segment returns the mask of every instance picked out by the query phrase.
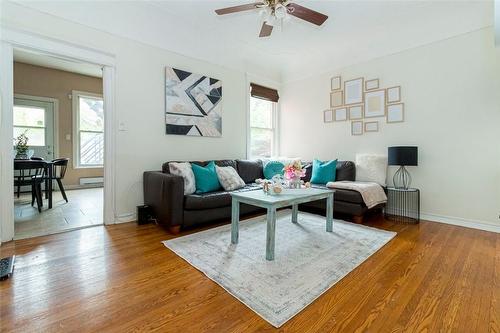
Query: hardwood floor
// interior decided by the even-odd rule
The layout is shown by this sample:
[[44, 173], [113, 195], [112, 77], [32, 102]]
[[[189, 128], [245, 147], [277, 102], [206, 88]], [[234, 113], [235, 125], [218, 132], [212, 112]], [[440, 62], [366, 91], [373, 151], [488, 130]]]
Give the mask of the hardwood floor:
[[427, 222], [416, 225], [395, 225], [379, 217], [366, 220], [365, 224], [398, 232], [398, 236], [278, 330], [273, 327], [202, 274], [162, 245], [160, 241], [173, 237], [156, 225], [137, 226], [133, 223], [84, 229], [61, 234], [7, 243], [0, 246], [0, 257], [16, 253], [15, 273], [11, 279], [0, 282], [0, 332], [39, 332], [106, 332], [149, 331], [174, 332], [373, 332], [500, 332], [500, 234]]

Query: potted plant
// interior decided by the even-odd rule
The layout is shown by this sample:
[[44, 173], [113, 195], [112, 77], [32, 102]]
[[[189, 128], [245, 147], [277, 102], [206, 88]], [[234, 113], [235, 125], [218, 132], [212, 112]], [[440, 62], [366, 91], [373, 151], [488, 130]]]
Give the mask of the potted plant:
[[15, 145], [16, 154], [15, 158], [18, 159], [27, 159], [28, 157], [28, 142], [29, 138], [26, 135], [26, 130], [14, 139]]

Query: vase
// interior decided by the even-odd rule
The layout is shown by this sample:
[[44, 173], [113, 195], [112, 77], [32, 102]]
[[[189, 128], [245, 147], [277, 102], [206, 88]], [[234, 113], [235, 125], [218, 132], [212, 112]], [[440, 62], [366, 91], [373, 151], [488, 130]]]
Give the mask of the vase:
[[15, 157], [15, 159], [21, 159], [25, 160], [29, 158], [28, 157], [27, 153], [17, 153]]
[[301, 178], [299, 177], [294, 177], [289, 180], [289, 188], [292, 189], [300, 189], [301, 187]]

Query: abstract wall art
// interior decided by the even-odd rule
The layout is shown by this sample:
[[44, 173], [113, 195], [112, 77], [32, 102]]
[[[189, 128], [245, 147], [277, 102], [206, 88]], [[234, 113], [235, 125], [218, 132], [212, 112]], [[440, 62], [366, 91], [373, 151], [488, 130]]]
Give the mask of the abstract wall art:
[[206, 76], [166, 66], [165, 83], [166, 109], [165, 115], [166, 127], [166, 134], [197, 136], [220, 137], [222, 134], [222, 83], [220, 80]]

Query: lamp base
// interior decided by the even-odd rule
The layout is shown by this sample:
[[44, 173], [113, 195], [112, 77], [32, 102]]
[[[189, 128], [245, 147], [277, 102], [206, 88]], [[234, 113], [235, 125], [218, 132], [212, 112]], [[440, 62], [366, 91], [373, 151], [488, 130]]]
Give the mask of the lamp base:
[[405, 167], [406, 166], [400, 166], [400, 167], [396, 172], [393, 177], [393, 181], [395, 188], [407, 190], [410, 187], [412, 179], [410, 174]]

